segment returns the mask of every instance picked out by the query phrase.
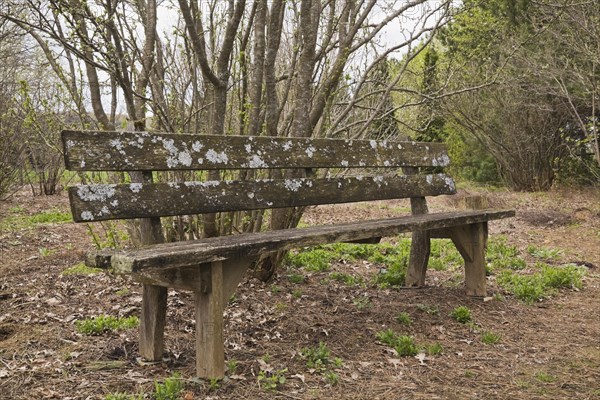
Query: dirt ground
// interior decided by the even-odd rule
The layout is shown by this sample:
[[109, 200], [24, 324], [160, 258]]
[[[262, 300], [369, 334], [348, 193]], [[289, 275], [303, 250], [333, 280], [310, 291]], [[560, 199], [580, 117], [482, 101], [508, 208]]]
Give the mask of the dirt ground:
[[[226, 358], [231, 369], [225, 381], [212, 383], [195, 379], [193, 300], [191, 293], [170, 291], [165, 343], [166, 347], [164, 362], [148, 363], [138, 358], [136, 328], [91, 337], [77, 333], [75, 321], [103, 314], [119, 316], [138, 315], [141, 301], [140, 286], [127, 278], [102, 274], [89, 276], [60, 274], [64, 270], [82, 261], [87, 251], [94, 250], [85, 226], [71, 223], [44, 224], [0, 230], [0, 399], [104, 399], [109, 392], [144, 393], [149, 400], [155, 384], [179, 371], [185, 382], [184, 399], [532, 399], [600, 399], [600, 191], [567, 189], [545, 193], [485, 192], [492, 207], [517, 209], [517, 218], [490, 223], [491, 235], [504, 234], [531, 264], [526, 249], [530, 245], [562, 250], [561, 261], [578, 263], [587, 269], [582, 290], [566, 290], [548, 300], [528, 305], [502, 292], [491, 275], [488, 281], [489, 301], [465, 297], [458, 271], [428, 271], [427, 288], [407, 290], [381, 289], [372, 284], [359, 286], [324, 280], [330, 272], [308, 273], [304, 283], [291, 283], [283, 272], [267, 285], [247, 277], [225, 311]], [[406, 212], [409, 203], [400, 201], [315, 208], [307, 213], [304, 223], [326, 223], [352, 219], [379, 217]], [[66, 196], [33, 197], [25, 191], [0, 204], [0, 224], [16, 214], [31, 215], [50, 209], [69, 210]], [[378, 341], [375, 334], [387, 328], [413, 336], [418, 343], [441, 343], [442, 354], [423, 357], [397, 357], [391, 349]], [[299, 352], [304, 348], [316, 346], [322, 341], [343, 363], [330, 378], [309, 368]], [[364, 277], [367, 283], [380, 267], [367, 262], [347, 263], [335, 262], [331, 270]], [[285, 382], [276, 390], [269, 390], [258, 379], [261, 370], [285, 376]], [[461, 304], [473, 310], [473, 327], [458, 323], [448, 315]], [[429, 205], [433, 211], [455, 208], [467, 191], [451, 198], [435, 198]], [[485, 330], [501, 335], [498, 344], [483, 344], [480, 332]], [[414, 324], [405, 327], [394, 319], [401, 312], [409, 312]]]

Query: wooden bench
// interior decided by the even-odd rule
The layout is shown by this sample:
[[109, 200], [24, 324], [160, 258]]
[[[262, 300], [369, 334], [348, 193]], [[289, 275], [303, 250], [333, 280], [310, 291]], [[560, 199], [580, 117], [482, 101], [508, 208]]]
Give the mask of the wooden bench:
[[[67, 169], [74, 171], [129, 171], [133, 183], [80, 185], [68, 188], [73, 218], [77, 222], [140, 218], [142, 242], [147, 245], [137, 250], [91, 254], [89, 262], [93, 267], [110, 268], [118, 273], [130, 274], [143, 284], [140, 336], [140, 354], [148, 360], [162, 360], [167, 288], [191, 290], [195, 293], [196, 323], [196, 354], [197, 376], [207, 378], [221, 378], [224, 374], [223, 320], [224, 306], [252, 263], [266, 253], [334, 242], [368, 242], [405, 232], [413, 232], [413, 241], [406, 284], [413, 286], [424, 285], [430, 237], [450, 237], [465, 260], [465, 283], [467, 295], [485, 296], [485, 251], [488, 221], [514, 216], [513, 210], [489, 210], [428, 213], [425, 196], [455, 194], [454, 180], [442, 173], [419, 174], [415, 171], [421, 167], [445, 167], [450, 163], [445, 146], [437, 143], [395, 142], [387, 141], [191, 135], [138, 132], [63, 131], [62, 135]], [[182, 215], [305, 206], [410, 197], [414, 215], [333, 225], [242, 234], [163, 244], [160, 217]], [[200, 170], [247, 170], [254, 169], [259, 179], [153, 183], [153, 171]], [[319, 168], [335, 173], [348, 169], [352, 175], [328, 177]], [[281, 179], [269, 179], [268, 174], [282, 169]]]

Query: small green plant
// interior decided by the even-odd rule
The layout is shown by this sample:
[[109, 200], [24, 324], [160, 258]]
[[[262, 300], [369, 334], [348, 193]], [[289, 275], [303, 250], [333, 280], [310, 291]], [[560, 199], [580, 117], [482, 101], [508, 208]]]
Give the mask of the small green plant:
[[406, 326], [410, 326], [412, 324], [412, 320], [410, 316], [407, 312], [400, 312], [396, 317], [396, 321], [401, 324]]
[[129, 294], [130, 292], [131, 291], [127, 288], [123, 288], [116, 291], [115, 294], [119, 296], [125, 296]]
[[360, 296], [355, 298], [354, 298], [352, 302], [356, 306], [358, 310], [364, 310], [370, 307], [372, 305], [368, 296]]
[[302, 290], [298, 289], [296, 289], [292, 291], [292, 296], [297, 299], [301, 298], [303, 293]]
[[106, 395], [104, 400], [142, 400], [143, 398], [143, 394], [134, 395], [132, 394], [122, 393], [116, 392], [118, 393], [114, 393]]
[[41, 257], [44, 258], [49, 256], [54, 253], [54, 250], [49, 249], [44, 247], [42, 247], [38, 249], [38, 251]]
[[320, 248], [316, 248], [311, 250], [298, 252], [299, 253], [289, 253], [286, 258], [287, 263], [293, 267], [302, 268], [308, 271], [319, 272], [327, 271], [330, 267], [331, 262], [335, 255], [331, 252]]
[[345, 273], [339, 272], [332, 272], [329, 276], [331, 279], [344, 284], [349, 285], [356, 285], [360, 280], [351, 275]]
[[226, 368], [228, 373], [231, 375], [235, 374], [237, 372], [237, 368], [239, 364], [238, 361], [234, 360], [228, 360], [226, 363]]
[[419, 304], [416, 306], [419, 311], [424, 312], [429, 315], [430, 315], [434, 316], [439, 315], [439, 308], [436, 306], [430, 306], [423, 304]]
[[99, 335], [104, 332], [127, 329], [133, 328], [139, 326], [139, 320], [137, 317], [133, 316], [125, 318], [111, 316], [101, 315], [93, 318], [76, 321], [76, 328], [79, 333], [87, 335]]
[[178, 400], [184, 388], [184, 385], [180, 374], [175, 373], [170, 377], [165, 379], [163, 383], [156, 381], [154, 383], [155, 390], [153, 395], [155, 400]]
[[538, 258], [548, 261], [557, 260], [562, 257], [563, 251], [559, 249], [548, 248], [544, 247], [540, 247], [533, 245], [529, 245], [527, 248], [527, 252], [532, 256]]
[[326, 381], [332, 386], [336, 386], [339, 381], [339, 375], [336, 373], [332, 371], [327, 371], [324, 376], [325, 376]]
[[277, 293], [281, 292], [281, 287], [277, 285], [274, 284], [270, 286], [270, 291], [273, 293]]
[[553, 291], [563, 288], [573, 288], [582, 289], [582, 285], [583, 269], [573, 265], [568, 265], [561, 267], [554, 267], [544, 264], [537, 263], [536, 267], [540, 268], [540, 272], [530, 275], [520, 275], [509, 271], [505, 271], [498, 276], [498, 281], [499, 285], [509, 292], [513, 294], [519, 299], [529, 304], [542, 299], [551, 295]]
[[450, 314], [452, 318], [456, 320], [456, 321], [464, 324], [470, 322], [472, 319], [472, 313], [470, 309], [468, 307], [464, 306], [458, 306]]
[[394, 348], [400, 357], [405, 357], [414, 356], [418, 353], [418, 349], [414, 341], [413, 337], [405, 335], [401, 335], [397, 337], [397, 342]]
[[387, 345], [394, 348], [394, 349], [400, 357], [415, 356], [418, 352], [418, 348], [415, 342], [413, 337], [405, 335], [401, 335], [397, 334], [391, 329], [387, 329], [387, 330], [379, 332], [376, 334], [378, 340]]
[[275, 370], [269, 373], [263, 370], [259, 371], [258, 377], [257, 378], [259, 386], [260, 387], [267, 390], [276, 390], [280, 386], [284, 385], [286, 381], [285, 375], [284, 375], [287, 371], [287, 369], [283, 369], [279, 370]]
[[296, 273], [292, 273], [287, 276], [288, 281], [295, 284], [300, 284], [305, 282], [305, 276], [301, 274]]
[[97, 268], [87, 267], [83, 262], [75, 265], [66, 269], [61, 273], [63, 276], [78, 275], [88, 276], [98, 274], [102, 272], [102, 270]]
[[442, 353], [443, 349], [442, 345], [438, 343], [432, 343], [434, 344], [426, 345], [424, 348], [425, 352], [429, 355], [433, 356], [434, 355], [438, 355]]
[[129, 238], [127, 231], [123, 229], [115, 222], [101, 222], [100, 226], [103, 232], [99, 233], [95, 232], [91, 225], [87, 223], [88, 234], [95, 246], [98, 250], [107, 249], [114, 249], [123, 247], [123, 244], [127, 242]]
[[496, 344], [500, 342], [501, 336], [490, 331], [483, 331], [481, 334], [481, 339], [484, 344], [491, 345]]
[[535, 378], [541, 382], [546, 383], [551, 383], [555, 381], [557, 379], [553, 376], [545, 372], [539, 372], [535, 374]]
[[486, 270], [491, 273], [493, 271], [500, 271], [508, 269], [515, 270], [521, 270], [526, 267], [526, 263], [524, 259], [519, 256], [519, 251], [516, 246], [512, 246], [507, 243], [507, 238], [504, 236], [494, 236], [489, 239], [487, 251], [487, 257], [488, 263], [486, 267]]
[[215, 391], [219, 389], [220, 387], [220, 379], [216, 378], [211, 378], [209, 382], [209, 391]]
[[331, 353], [324, 342], [320, 342], [318, 347], [312, 348], [305, 348], [300, 351], [300, 353], [305, 360], [308, 368], [321, 372], [326, 370], [328, 365], [333, 361], [331, 359], [330, 361]]

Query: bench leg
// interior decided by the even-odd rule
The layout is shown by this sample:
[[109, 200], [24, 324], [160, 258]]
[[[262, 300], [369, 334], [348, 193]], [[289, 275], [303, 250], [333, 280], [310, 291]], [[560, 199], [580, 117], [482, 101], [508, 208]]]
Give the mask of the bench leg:
[[199, 291], [195, 292], [196, 330], [196, 372], [198, 377], [210, 379], [215, 378], [222, 378], [224, 375], [224, 351], [223, 328], [223, 312], [224, 308], [223, 293], [223, 263], [219, 261], [211, 263], [209, 268], [205, 268], [206, 278], [207, 285]]
[[426, 271], [430, 253], [430, 237], [428, 231], [417, 231], [412, 233], [412, 237], [408, 268], [405, 280], [405, 286], [412, 287], [420, 287], [425, 285]]
[[143, 284], [143, 293], [142, 308], [140, 326], [140, 354], [144, 359], [152, 361], [161, 361], [164, 348], [164, 329], [166, 317], [167, 299], [167, 288], [148, 284]]
[[463, 258], [465, 262], [465, 283], [467, 296], [486, 296], [485, 248], [486, 248], [488, 235], [487, 222], [473, 224], [455, 227], [451, 228], [451, 238]]

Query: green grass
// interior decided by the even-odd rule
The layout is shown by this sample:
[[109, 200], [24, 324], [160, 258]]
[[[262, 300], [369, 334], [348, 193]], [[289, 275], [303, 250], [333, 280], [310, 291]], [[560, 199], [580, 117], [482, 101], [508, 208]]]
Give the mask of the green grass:
[[561, 258], [563, 254], [563, 251], [559, 249], [548, 248], [544, 247], [539, 247], [534, 245], [530, 245], [527, 247], [527, 251], [531, 256], [547, 261], [555, 261]]
[[21, 215], [25, 210], [21, 207], [14, 207], [9, 210], [14, 215], [10, 215], [6, 218], [0, 221], [0, 231], [8, 232], [34, 228], [38, 225], [54, 223], [63, 223], [72, 221], [71, 214], [68, 212], [63, 212], [57, 209], [54, 209], [31, 215]]
[[142, 400], [143, 398], [143, 394], [135, 395], [124, 393], [116, 392], [118, 393], [112, 393], [105, 396], [104, 400]]
[[99, 335], [105, 332], [107, 332], [128, 329], [139, 326], [139, 319], [134, 316], [124, 318], [104, 315], [101, 315], [93, 318], [76, 321], [76, 328], [79, 333], [87, 335]]
[[353, 286], [362, 283], [362, 280], [359, 276], [358, 278], [353, 276], [346, 273], [338, 272], [334, 272], [330, 273], [329, 278], [335, 281], [342, 283], [346, 285]]
[[313, 369], [318, 372], [322, 372], [326, 371], [330, 367], [338, 368], [342, 366], [342, 360], [339, 358], [332, 358], [330, 350], [327, 347], [324, 342], [320, 342], [317, 347], [310, 348], [304, 348], [299, 352], [306, 361], [306, 364], [309, 369]]
[[76, 275], [89, 276], [98, 274], [104, 271], [101, 269], [89, 267], [82, 262], [75, 265], [64, 270], [60, 275], [67, 276]]
[[412, 323], [413, 322], [411, 317], [410, 316], [407, 312], [402, 312], [398, 314], [395, 319], [399, 323], [406, 326], [410, 326]]
[[432, 343], [434, 344], [426, 345], [424, 348], [425, 352], [429, 355], [438, 355], [442, 353], [443, 349], [442, 345], [438, 343]]
[[287, 276], [288, 281], [295, 284], [299, 284], [304, 283], [306, 279], [304, 275], [296, 273], [292, 273]]
[[490, 331], [483, 331], [481, 334], [481, 339], [484, 344], [491, 345], [496, 344], [500, 342], [501, 336], [494, 333]]
[[403, 357], [414, 356], [418, 353], [418, 348], [415, 342], [413, 337], [405, 335], [401, 335], [396, 333], [390, 329], [386, 329], [388, 330], [381, 331], [376, 334], [377, 339], [383, 343], [393, 348], [397, 353], [399, 357]]
[[545, 383], [551, 383], [555, 381], [556, 379], [555, 377], [550, 374], [543, 372], [539, 372], [535, 374], [535, 378], [539, 381]]
[[458, 306], [451, 312], [450, 316], [458, 322], [461, 323], [465, 324], [472, 321], [472, 313], [470, 309], [468, 307], [464, 306]]
[[165, 379], [163, 383], [156, 381], [154, 383], [155, 388], [153, 396], [154, 400], [176, 400], [180, 399], [180, 395], [184, 388], [184, 385], [180, 375], [181, 374], [175, 373], [170, 377]]
[[498, 284], [507, 291], [526, 303], [530, 304], [548, 297], [554, 293], [559, 289], [572, 288], [581, 289], [583, 285], [582, 280], [584, 273], [582, 269], [574, 265], [567, 265], [560, 267], [555, 267], [540, 263], [535, 265], [540, 271], [530, 275], [522, 275], [509, 271], [502, 272], [498, 277]]
[[526, 268], [526, 261], [520, 256], [519, 251], [516, 246], [512, 246], [507, 243], [507, 238], [504, 236], [495, 236], [489, 238], [486, 255], [486, 259], [488, 264], [486, 267], [488, 273], [491, 273], [508, 269], [513, 270], [521, 270]]

